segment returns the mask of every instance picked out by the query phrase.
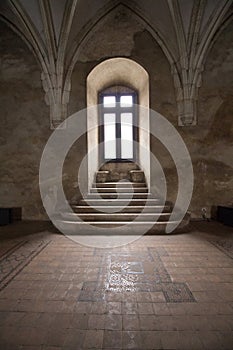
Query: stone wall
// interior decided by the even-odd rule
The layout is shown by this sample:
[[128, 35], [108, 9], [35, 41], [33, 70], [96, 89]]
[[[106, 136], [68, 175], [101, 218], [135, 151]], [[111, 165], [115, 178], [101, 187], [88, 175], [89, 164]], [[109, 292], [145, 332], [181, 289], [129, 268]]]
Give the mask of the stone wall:
[[[198, 111], [198, 127], [177, 127], [177, 111], [173, 81], [169, 64], [161, 49], [146, 29], [132, 17], [118, 12], [105, 19], [81, 47], [79, 58], [72, 75], [72, 87], [69, 106], [69, 115], [86, 107], [86, 79], [91, 70], [98, 64], [108, 58], [118, 56], [131, 58], [143, 66], [150, 75], [150, 96], [151, 108], [162, 114], [177, 128], [187, 145], [193, 161], [195, 180], [193, 197], [190, 207], [193, 217], [201, 217], [201, 208], [205, 207], [210, 211], [212, 205], [232, 203], [233, 173], [233, 125], [232, 121], [233, 115], [233, 64], [233, 23], [225, 28], [214, 44], [207, 57], [204, 69], [202, 86], [199, 90]], [[1, 22], [0, 25], [1, 36], [0, 47], [1, 64], [0, 68], [1, 88], [0, 86], [1, 110], [0, 147], [1, 153], [0, 188], [0, 206], [23, 206], [23, 217], [29, 219], [46, 219], [40, 198], [38, 183], [39, 162], [45, 144], [51, 132], [49, 128], [49, 110], [45, 103], [40, 77], [40, 69], [33, 55], [22, 40]], [[70, 151], [64, 166], [64, 187], [69, 198], [77, 196], [75, 187], [77, 183], [77, 170], [82, 158], [86, 153], [87, 144], [85, 135]], [[175, 201], [178, 186], [176, 170], [172, 159], [162, 145], [157, 140], [151, 139], [151, 149], [162, 164], [167, 178], [168, 188], [168, 199]], [[156, 189], [156, 179], [152, 172], [152, 188]]]
[[[192, 159], [194, 171], [194, 191], [190, 208], [193, 217], [202, 217], [201, 209], [206, 208], [209, 216], [212, 206], [219, 204], [228, 204], [233, 202], [232, 193], [233, 170], [232, 157], [232, 130], [233, 126], [232, 119], [233, 113], [232, 102], [233, 61], [232, 24], [223, 31], [208, 54], [203, 75], [202, 86], [199, 91], [198, 112], [198, 126], [192, 127], [177, 127], [177, 110], [173, 80], [170, 70], [170, 66], [161, 49], [152, 36], [129, 16], [127, 26], [118, 22], [117, 33], [117, 38], [110, 34], [114, 23], [113, 18], [109, 18], [104, 27], [92, 34], [91, 38], [80, 51], [80, 58], [73, 72], [71, 100], [72, 111], [85, 107], [83, 100], [85, 96], [85, 80], [91, 69], [105, 59], [115, 56], [125, 56], [134, 60], [143, 66], [150, 75], [150, 98], [151, 108], [165, 116], [177, 129], [186, 143]], [[173, 160], [165, 148], [156, 140], [152, 137], [151, 144], [152, 151], [161, 163], [165, 172], [168, 186], [168, 200], [175, 201], [178, 187], [177, 174]], [[151, 171], [152, 189], [156, 188], [156, 179]], [[104, 55], [103, 46], [103, 41], [107, 41]], [[134, 32], [134, 44], [132, 47], [132, 32]], [[113, 42], [115, 43], [113, 54], [112, 52]], [[80, 100], [76, 96], [81, 96]]]
[[198, 110], [198, 126], [190, 129], [182, 129], [182, 134], [190, 149], [194, 167], [195, 180], [194, 194], [192, 203], [192, 207], [197, 215], [200, 215], [200, 207], [206, 207], [209, 211], [212, 206], [219, 204], [233, 204], [233, 109], [233, 22], [221, 32], [207, 56], [204, 68], [202, 85], [199, 91]]
[[0, 21], [0, 82], [1, 117], [0, 138], [0, 152], [1, 156], [0, 177], [0, 207], [16, 207], [18, 206], [23, 208], [23, 218], [40, 219], [44, 217], [44, 212], [40, 198], [38, 182], [38, 174], [40, 159], [46, 139], [50, 136], [49, 111], [44, 101], [44, 95], [41, 84], [40, 74], [40, 68], [30, 50], [22, 40], [4, 24]]

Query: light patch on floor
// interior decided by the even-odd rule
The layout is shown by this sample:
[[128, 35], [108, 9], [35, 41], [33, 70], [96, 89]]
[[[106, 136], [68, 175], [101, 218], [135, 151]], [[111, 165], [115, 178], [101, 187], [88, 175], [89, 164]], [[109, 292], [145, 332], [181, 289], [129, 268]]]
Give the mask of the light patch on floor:
[[22, 226], [12, 225], [9, 229], [1, 228], [0, 263], [0, 349], [14, 350], [23, 349], [32, 350], [122, 349], [232, 349], [233, 339], [233, 270], [232, 250], [233, 234], [232, 229], [213, 223], [195, 225], [190, 233], [185, 234], [161, 236], [145, 236], [130, 245], [112, 249], [97, 249], [81, 246], [65, 237], [49, 230], [38, 233], [23, 234]]

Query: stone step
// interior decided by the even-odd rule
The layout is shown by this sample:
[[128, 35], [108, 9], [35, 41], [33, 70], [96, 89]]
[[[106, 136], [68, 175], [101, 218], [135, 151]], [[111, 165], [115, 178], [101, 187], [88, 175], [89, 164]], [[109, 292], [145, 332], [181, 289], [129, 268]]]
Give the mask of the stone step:
[[139, 193], [135, 192], [119, 193], [108, 193], [104, 192], [106, 193], [92, 193], [87, 195], [87, 199], [98, 199], [96, 198], [105, 199], [132, 199], [146, 199], [151, 197], [151, 194], [149, 193]]
[[[72, 237], [72, 235], [102, 235], [107, 236], [116, 235], [114, 236], [123, 235], [137, 235], [141, 236], [143, 234], [155, 235], [156, 234], [166, 234], [166, 227], [168, 223], [167, 221], [161, 222], [146, 222], [142, 221], [116, 222], [107, 221], [101, 222], [76, 222], [69, 220], [57, 220], [57, 223], [62, 231], [63, 232]], [[181, 221], [178, 226], [172, 233], [181, 232], [187, 232], [188, 230], [189, 218], [186, 218]], [[95, 227], [103, 228], [103, 232], [96, 232]], [[110, 233], [107, 229], [115, 227], [115, 231]], [[174, 224], [178, 224], [178, 222], [173, 221]]]
[[108, 187], [104, 187], [100, 188], [92, 188], [90, 189], [90, 193], [136, 193], [134, 192], [141, 193], [148, 193], [148, 188], [146, 187], [139, 187], [135, 188], [131, 187], [126, 188], [126, 187], [117, 187], [112, 188]]
[[125, 222], [132, 221], [138, 218], [139, 219], [137, 220], [150, 222], [155, 221], [153, 222], [160, 221], [168, 221], [170, 216], [170, 212], [166, 213], [113, 213], [61, 213], [61, 217], [66, 220], [78, 221], [78, 218], [82, 220], [82, 221], [93, 222], [102, 222], [106, 221], [117, 222]]
[[[91, 198], [83, 200], [85, 199], [80, 200], [79, 205], [89, 205], [96, 206], [100, 205], [111, 206], [119, 205], [117, 206], [132, 206], [130, 205], [137, 206], [143, 206], [148, 205], [146, 206], [155, 205], [160, 205], [162, 204], [160, 199], [151, 198], [145, 199], [135, 199], [135, 198], [128, 200], [130, 199], [89, 199]], [[167, 205], [171, 205], [170, 201], [165, 203]]]
[[147, 186], [145, 182], [126, 182], [118, 181], [120, 182], [110, 182], [98, 183], [98, 182], [93, 184], [93, 188], [103, 188], [101, 187], [108, 188], [114, 188], [119, 187], [123, 188], [142, 187], [146, 187], [147, 189]]
[[[59, 225], [60, 230], [68, 235], [102, 235], [106, 236], [111, 235], [141, 235], [147, 233], [152, 234], [165, 234], [167, 225], [171, 215], [172, 207], [172, 203], [167, 200], [164, 204], [163, 199], [154, 197], [148, 191], [144, 173], [134, 162], [108, 162], [97, 171], [96, 178], [88, 195], [78, 202], [78, 205], [72, 205], [73, 213], [60, 212], [56, 221]], [[174, 221], [172, 222], [178, 226], [174, 232], [182, 232], [186, 231], [189, 223], [190, 215], [186, 215], [181, 223]], [[113, 227], [115, 230], [108, 230]]]
[[[140, 213], [143, 209], [143, 212], [148, 213], [167, 212], [171, 211], [171, 206], [168, 205], [164, 206], [155, 205], [147, 206], [135, 206], [133, 205], [124, 207], [115, 205], [110, 208], [116, 212], [129, 213]], [[87, 205], [81, 205], [79, 206], [72, 206], [73, 211], [79, 213], [91, 213], [100, 212], [98, 211], [107, 212], [110, 206], [98, 205], [98, 209], [94, 208], [95, 207], [90, 207]]]

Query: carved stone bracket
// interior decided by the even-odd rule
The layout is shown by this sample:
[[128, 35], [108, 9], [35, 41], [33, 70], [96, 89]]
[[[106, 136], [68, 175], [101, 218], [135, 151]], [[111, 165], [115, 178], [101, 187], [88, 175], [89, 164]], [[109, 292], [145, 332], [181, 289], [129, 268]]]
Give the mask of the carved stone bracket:
[[197, 110], [198, 90], [201, 85], [201, 80], [202, 82], [201, 75], [202, 77], [203, 66], [196, 68], [183, 69], [180, 75], [177, 70], [173, 65], [172, 71], [176, 93], [176, 97], [178, 109], [178, 126], [193, 126], [197, 124]]
[[197, 108], [198, 90], [201, 85], [203, 66], [207, 51], [213, 41], [213, 39], [223, 20], [231, 4], [231, 0], [224, 0], [220, 1], [213, 11], [208, 21], [208, 26], [204, 29], [202, 29], [202, 21], [205, 14], [206, 4], [205, 0], [194, 1], [192, 5], [191, 15], [189, 21], [188, 32], [185, 28], [185, 24], [184, 19], [181, 14], [180, 2], [177, 0], [167, 0], [170, 11], [172, 17], [177, 39], [178, 46], [177, 46], [179, 54], [175, 58], [171, 65], [171, 70], [174, 80], [178, 110], [178, 126], [192, 126], [197, 124]]
[[[100, 20], [112, 10], [115, 11], [116, 5], [123, 6], [122, 1], [108, 1], [109, 5], [99, 9], [98, 15], [93, 22], [93, 18], [85, 24], [80, 32], [72, 32], [71, 38], [71, 31], [75, 31], [76, 26], [72, 25], [74, 20], [79, 21], [79, 11], [76, 11], [78, 0], [63, 0], [57, 9], [54, 1], [42, 0], [34, 0], [32, 5], [30, 1], [9, 0], [3, 2], [3, 6], [0, 6], [0, 13], [7, 22], [26, 42], [39, 61], [41, 66], [43, 87], [45, 92], [45, 100], [50, 109], [50, 124], [52, 129], [57, 128], [67, 117], [67, 106], [69, 101], [71, 77], [74, 66], [78, 59], [80, 45], [86, 40], [93, 29], [93, 23], [100, 23]], [[189, 125], [197, 125], [197, 105], [198, 89], [201, 85], [202, 67], [207, 53], [213, 42], [215, 36], [224, 25], [224, 21], [232, 14], [232, 0], [212, 1], [212, 7], [210, 1], [202, 0], [182, 2], [178, 0], [166, 0], [169, 13], [167, 17], [172, 19], [173, 30], [168, 24], [167, 32], [154, 21], [148, 22], [148, 17], [141, 6], [136, 6], [127, 2], [127, 10], [130, 9], [150, 32], [161, 47], [171, 65], [175, 88], [178, 111], [178, 125], [182, 126]], [[39, 8], [37, 12], [38, 21], [34, 20], [32, 8]], [[176, 41], [170, 34], [170, 30], [174, 31]], [[70, 39], [72, 45], [68, 44]], [[205, 10], [208, 4], [208, 11]], [[206, 12], [210, 14], [206, 17]], [[211, 7], [212, 11], [208, 12]]]
[[[58, 83], [59, 80], [56, 75], [54, 75], [44, 74], [42, 71], [41, 77], [42, 83], [45, 93], [45, 100], [46, 104], [50, 107], [50, 125], [51, 129], [54, 129], [58, 127], [67, 117], [67, 107], [69, 100], [70, 90], [63, 90], [58, 86], [60, 85], [61, 87], [62, 83], [62, 79], [60, 79], [60, 83]], [[51, 85], [51, 80], [53, 80], [52, 84]], [[56, 84], [54, 87], [54, 83]]]
[[189, 98], [190, 99], [185, 99], [178, 101], [177, 101], [179, 117], [178, 115], [178, 125], [181, 126], [191, 126], [196, 125], [196, 100]]

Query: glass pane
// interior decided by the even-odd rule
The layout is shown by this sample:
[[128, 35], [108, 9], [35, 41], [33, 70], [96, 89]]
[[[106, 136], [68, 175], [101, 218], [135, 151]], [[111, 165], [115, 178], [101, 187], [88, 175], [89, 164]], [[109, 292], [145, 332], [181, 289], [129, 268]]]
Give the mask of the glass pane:
[[122, 113], [121, 116], [121, 158], [133, 159], [133, 118], [132, 113]]
[[133, 96], [131, 95], [124, 95], [126, 96], [121, 96], [120, 99], [120, 103], [121, 107], [132, 107], [133, 105]]
[[105, 108], [111, 108], [116, 106], [116, 97], [114, 96], [104, 96], [103, 100], [103, 104]]
[[104, 114], [104, 158], [107, 159], [115, 159], [116, 157], [116, 116], [117, 115], [108, 113], [109, 114]]

